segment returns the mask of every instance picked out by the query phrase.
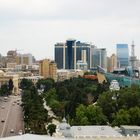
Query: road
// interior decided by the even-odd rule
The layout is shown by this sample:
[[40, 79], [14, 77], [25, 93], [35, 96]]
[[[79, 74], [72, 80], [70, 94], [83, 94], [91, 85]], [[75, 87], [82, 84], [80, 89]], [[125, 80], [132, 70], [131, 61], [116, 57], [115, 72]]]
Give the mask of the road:
[[[19, 102], [21, 103], [21, 99], [20, 96], [9, 96], [6, 100], [6, 102], [4, 98], [5, 97], [0, 97], [0, 138], [3, 137], [7, 137], [12, 136], [19, 135], [19, 130], [23, 130], [21, 131], [24, 132], [24, 127], [23, 116], [22, 107], [16, 103]], [[11, 131], [12, 128], [14, 131], [13, 133], [9, 132]], [[4, 122], [1, 121], [4, 120]]]

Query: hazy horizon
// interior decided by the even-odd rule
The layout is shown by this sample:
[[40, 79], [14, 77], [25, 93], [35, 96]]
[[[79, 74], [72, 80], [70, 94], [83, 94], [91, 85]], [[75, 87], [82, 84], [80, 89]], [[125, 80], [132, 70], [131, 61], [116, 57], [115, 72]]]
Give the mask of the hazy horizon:
[[125, 43], [129, 45], [129, 52], [131, 51], [130, 46], [133, 39], [136, 45], [135, 50], [135, 54], [140, 58], [139, 51], [140, 53], [140, 41], [138, 37], [140, 36], [140, 7], [139, 9], [140, 1], [138, 0], [112, 0], [72, 0], [33, 0], [0, 0], [0, 53], [5, 56], [8, 50], [13, 50], [17, 49], [19, 53], [31, 53], [38, 59], [48, 58], [53, 59], [54, 55], [54, 44], [57, 42], [65, 42], [66, 39], [70, 38], [74, 38], [83, 42], [91, 42], [100, 48], [106, 48], [109, 56], [112, 53], [116, 53], [116, 43]]

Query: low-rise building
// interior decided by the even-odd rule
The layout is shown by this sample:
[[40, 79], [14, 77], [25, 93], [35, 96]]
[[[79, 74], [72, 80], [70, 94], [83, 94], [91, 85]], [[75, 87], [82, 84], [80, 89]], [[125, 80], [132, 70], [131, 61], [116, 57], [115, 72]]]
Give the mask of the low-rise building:
[[75, 78], [81, 76], [85, 75], [84, 74], [84, 71], [82, 70], [77, 70], [71, 69], [73, 70], [60, 69], [62, 70], [57, 70], [57, 81], [63, 81], [71, 78]]
[[13, 85], [14, 85], [12, 93], [15, 94], [19, 94], [19, 89], [18, 84], [19, 86], [18, 82], [19, 76], [15, 74], [10, 74], [6, 73], [1, 70], [0, 71], [0, 86], [4, 84], [7, 84], [11, 78], [12, 82], [13, 80]]

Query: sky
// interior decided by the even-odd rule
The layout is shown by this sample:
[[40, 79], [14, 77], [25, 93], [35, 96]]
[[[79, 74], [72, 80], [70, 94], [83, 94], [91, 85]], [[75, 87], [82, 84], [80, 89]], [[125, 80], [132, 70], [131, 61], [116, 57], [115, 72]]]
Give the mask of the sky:
[[140, 57], [140, 7], [140, 0], [0, 0], [0, 52], [2, 55], [6, 55], [7, 51], [16, 49], [18, 53], [32, 53], [37, 60], [47, 58], [54, 59], [54, 44], [57, 42], [65, 42], [66, 39], [70, 38], [74, 38], [83, 42], [91, 42], [99, 48], [106, 48], [109, 57], [112, 53], [116, 53], [116, 43], [127, 43], [129, 46], [129, 52], [131, 47], [131, 43], [134, 39], [135, 45], [135, 53], [139, 59]]

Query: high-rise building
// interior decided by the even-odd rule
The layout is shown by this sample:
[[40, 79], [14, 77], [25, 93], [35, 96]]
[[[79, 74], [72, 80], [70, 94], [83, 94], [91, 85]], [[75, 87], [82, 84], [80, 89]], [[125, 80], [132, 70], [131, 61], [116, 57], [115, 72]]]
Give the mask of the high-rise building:
[[117, 49], [117, 67], [120, 68], [127, 67], [129, 64], [129, 55], [128, 44], [118, 44], [116, 45]]
[[105, 69], [107, 69], [107, 53], [105, 48], [95, 48], [92, 53], [91, 56], [91, 67], [93, 68], [97, 68], [97, 66], [99, 66]]
[[16, 60], [18, 65], [32, 65], [33, 63], [33, 58], [32, 54], [28, 53], [30, 54], [18, 54]]
[[55, 62], [53, 61], [51, 61], [49, 65], [49, 77], [53, 79], [55, 80], [53, 81], [57, 81], [57, 66]]
[[7, 52], [6, 63], [6, 67], [9, 68], [15, 68], [16, 64], [16, 60], [17, 54], [16, 50], [14, 51], [15, 50], [11, 50]]
[[76, 69], [77, 60], [78, 61], [80, 61], [81, 60], [88, 64], [88, 68], [90, 68], [90, 49], [91, 45], [87, 43], [83, 43], [79, 41], [75, 42], [77, 41], [74, 39], [70, 39], [66, 40], [66, 43], [56, 43], [55, 46], [55, 61], [57, 64], [58, 69]]
[[117, 68], [117, 58], [115, 54], [112, 54], [111, 56], [107, 58], [107, 71], [109, 72], [113, 72], [113, 70]]
[[51, 78], [55, 80], [56, 82], [57, 78], [57, 66], [55, 62], [53, 61], [48, 60], [50, 59], [43, 59], [45, 60], [41, 60], [39, 63], [39, 75], [43, 76], [45, 78]]

